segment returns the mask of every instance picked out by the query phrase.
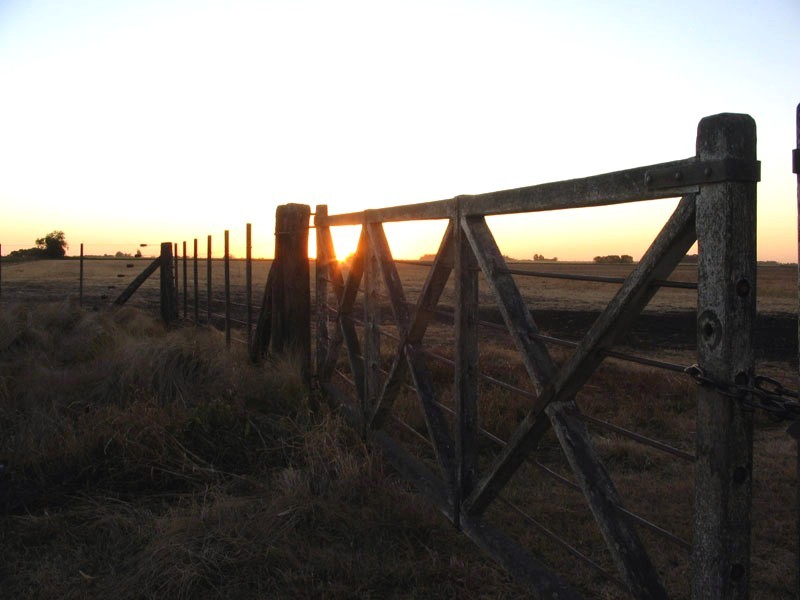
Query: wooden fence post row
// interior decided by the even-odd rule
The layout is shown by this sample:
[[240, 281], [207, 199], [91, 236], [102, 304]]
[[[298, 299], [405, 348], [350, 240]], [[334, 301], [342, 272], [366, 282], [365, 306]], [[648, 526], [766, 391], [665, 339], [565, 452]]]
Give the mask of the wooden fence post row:
[[[332, 380], [341, 348], [346, 351], [355, 389], [355, 402], [349, 404], [366, 436], [381, 446], [401, 471], [419, 486], [455, 524], [539, 597], [577, 597], [569, 585], [485, 521], [484, 515], [525, 459], [534, 454], [542, 436], [552, 428], [594, 516], [624, 587], [636, 598], [666, 598], [667, 592], [637, 533], [634, 519], [618, 509], [625, 504], [600, 460], [574, 398], [617, 340], [621, 338], [696, 240], [700, 245], [698, 297], [698, 364], [704, 374], [721, 385], [749, 383], [753, 375], [752, 331], [755, 317], [755, 230], [756, 186], [760, 169], [756, 156], [754, 121], [746, 115], [721, 114], [703, 119], [698, 126], [696, 157], [591, 177], [427, 203], [329, 216], [326, 205], [317, 206], [315, 220], [317, 243], [316, 291], [317, 328], [315, 369], [322, 388], [333, 398], [348, 401]], [[683, 198], [644, 256], [564, 364], [555, 363], [486, 223], [485, 216], [604, 205], [678, 196]], [[752, 417], [714, 387], [698, 388], [692, 590], [692, 598], [746, 598], [749, 592], [750, 502], [752, 471]], [[481, 270], [537, 394], [524, 418], [491, 464], [478, 468], [478, 274]], [[382, 223], [424, 219], [449, 219], [449, 225], [414, 309], [409, 308]], [[423, 349], [423, 338], [451, 272], [456, 280], [454, 361], [455, 418], [452, 430], [441, 411]], [[409, 454], [384, 431], [395, 400], [410, 374], [437, 462], [435, 470]], [[380, 372], [381, 283], [385, 290], [400, 336], [395, 355], [385, 376]], [[361, 239], [345, 278], [337, 262], [329, 228], [341, 225], [362, 225]], [[270, 296], [273, 335], [285, 327], [292, 307], [286, 300], [286, 272]], [[360, 334], [352, 310], [363, 280], [364, 324]], [[280, 208], [275, 232], [280, 240], [294, 229]], [[276, 242], [276, 270], [288, 269], [285, 248]], [[299, 268], [292, 277], [308, 277]]]

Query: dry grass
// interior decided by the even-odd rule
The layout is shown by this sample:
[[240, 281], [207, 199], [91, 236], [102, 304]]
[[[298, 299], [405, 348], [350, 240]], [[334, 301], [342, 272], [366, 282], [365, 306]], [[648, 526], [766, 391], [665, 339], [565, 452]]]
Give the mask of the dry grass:
[[[521, 467], [488, 512], [489, 519], [581, 590], [587, 597], [615, 599], [626, 595], [552, 539], [543, 527], [578, 549], [614, 576], [616, 571], [583, 494], [546, 474], [534, 461], [574, 482], [575, 477], [552, 431], [547, 433], [529, 462]], [[695, 384], [685, 375], [617, 361], [605, 361], [576, 398], [583, 413], [693, 455], [694, 451]], [[756, 423], [753, 508], [752, 597], [771, 600], [788, 597], [793, 591], [796, 543], [796, 444], [785, 432], [785, 428], [757, 414]], [[664, 528], [688, 543], [692, 541], [693, 468], [690, 462], [589, 423], [592, 440], [627, 509]], [[507, 441], [528, 410], [530, 400], [484, 381], [480, 386], [479, 427]], [[672, 598], [688, 598], [690, 594], [691, 568], [689, 551], [640, 525], [639, 533]], [[481, 371], [519, 387], [531, 388], [515, 350], [497, 340], [481, 341]], [[405, 389], [392, 413], [421, 433], [426, 434], [425, 419], [413, 392]], [[444, 404], [452, 432], [452, 371], [433, 359], [429, 363], [438, 399]], [[431, 447], [399, 425], [390, 422], [389, 429], [408, 450], [437, 470]], [[479, 458], [481, 471], [485, 473], [501, 449], [492, 439], [482, 437]], [[441, 352], [446, 344], [433, 330], [431, 345]], [[556, 349], [553, 354], [558, 363], [563, 362], [569, 351]], [[791, 376], [790, 365], [783, 365], [782, 377]], [[392, 355], [388, 351], [382, 356], [384, 369]]]
[[[252, 374], [238, 362], [222, 361], [214, 339], [198, 356], [210, 348], [214, 360], [197, 365], [194, 351], [169, 349], [171, 341], [187, 334], [161, 332], [156, 324], [133, 311], [75, 321], [76, 342], [60, 332], [69, 319], [59, 314], [46, 330], [28, 331], [23, 317], [0, 324], [0, 353], [5, 353], [7, 330], [31, 347], [30, 363], [48, 365], [10, 377], [0, 372], [0, 399], [13, 398], [17, 378], [31, 388], [24, 400], [39, 406], [27, 427], [65, 439], [50, 444], [21, 427], [17, 438], [53, 457], [23, 471], [25, 484], [16, 488], [30, 514], [19, 511], [4, 526], [4, 532], [28, 531], [12, 547], [35, 547], [37, 577], [72, 581], [65, 596], [122, 593], [113, 580], [151, 596], [241, 595], [514, 597], [519, 592], [497, 570], [474, 558], [474, 550], [415, 498], [328, 412], [312, 415], [291, 389], [265, 397], [259, 391], [270, 373]], [[783, 429], [760, 416], [756, 423], [753, 513], [753, 598], [787, 598], [794, 582], [796, 448]], [[580, 407], [588, 414], [692, 453], [694, 446], [694, 392], [687, 377], [607, 360], [577, 398]], [[690, 542], [693, 492], [690, 463], [590, 425], [591, 436], [627, 507]], [[610, 571], [614, 569], [583, 496], [528, 464], [513, 478], [503, 495]], [[575, 559], [537, 527], [500, 502], [492, 508], [489, 517], [592, 598], [619, 598], [620, 590]], [[599, 310], [617, 287], [527, 278], [516, 279], [532, 309]], [[485, 383], [481, 387], [479, 425], [506, 440], [527, 411], [527, 399]], [[640, 527], [640, 533], [672, 597], [688, 597], [689, 553]], [[793, 313], [796, 305], [796, 267], [759, 267], [758, 300], [760, 312]], [[512, 343], [494, 332], [482, 332], [481, 371], [531, 390]], [[35, 531], [57, 518], [67, 518], [57, 545], [73, 538], [87, 560], [54, 554]], [[649, 311], [692, 311], [695, 300], [692, 291], [662, 290]], [[547, 435], [536, 454], [540, 463], [572, 480], [572, 475], [553, 435]], [[623, 276], [631, 267], [532, 263], [521, 268]], [[94, 519], [126, 536], [114, 549], [99, 549], [88, 542]], [[424, 419], [415, 396], [406, 390], [393, 411], [423, 433]], [[429, 363], [441, 401], [452, 408], [452, 369], [432, 359]], [[795, 357], [760, 364], [757, 371], [779, 378], [791, 388], [796, 378]], [[452, 327], [433, 324], [425, 339], [427, 348], [452, 356]], [[409, 301], [414, 301], [429, 270], [401, 264], [400, 269]], [[433, 464], [430, 449], [401, 428], [391, 428], [408, 448]], [[650, 355], [685, 365], [694, 361], [691, 351], [651, 348]], [[499, 451], [496, 443], [481, 441], [481, 468], [486, 468]], [[62, 366], [36, 345], [51, 338], [65, 358]], [[121, 348], [144, 363], [136, 369], [107, 349]], [[694, 266], [681, 266], [671, 278], [688, 281], [697, 275]], [[84, 337], [97, 356], [89, 366], [80, 363]], [[125, 390], [138, 390], [140, 401], [115, 403], [106, 398], [125, 396]], [[219, 392], [208, 398], [191, 387], [198, 380]], [[395, 341], [384, 345], [381, 365], [388, 370]], [[35, 400], [56, 389], [68, 400]], [[29, 418], [21, 409], [22, 420], [0, 413], [2, 426]], [[67, 413], [79, 426], [55, 426]], [[441, 302], [452, 307], [452, 287], [448, 287]], [[16, 578], [13, 590], [36, 589]], [[481, 303], [494, 302], [482, 282]], [[138, 339], [138, 332], [149, 330], [157, 341]], [[81, 393], [71, 392], [64, 382], [83, 385]], [[554, 358], [563, 362], [568, 351], [555, 349]], [[96, 372], [115, 372], [114, 383]], [[57, 478], [62, 469], [73, 478]], [[71, 449], [64, 459], [59, 448]]]
[[384, 597], [519, 597], [521, 592], [399, 481], [331, 410], [310, 411], [309, 398], [292, 365], [251, 366], [236, 350], [226, 352], [219, 334], [189, 329], [168, 332], [146, 315], [131, 308], [104, 314], [88, 313], [68, 302], [31, 308], [20, 305], [6, 306], [0, 317], [0, 454], [3, 466], [0, 493], [0, 596], [9, 598]]
[[[558, 535], [612, 574], [616, 572], [583, 495], [549, 476], [529, 462], [519, 470], [489, 513], [491, 520], [563, 575], [590, 598], [619, 598], [621, 590], [573, 557], [541, 528]], [[694, 453], [695, 404], [694, 383], [684, 375], [607, 359], [576, 398], [586, 414], [689, 453]], [[752, 595], [757, 598], [784, 598], [792, 593], [796, 560], [796, 447], [784, 428], [758, 414], [756, 421], [753, 510]], [[592, 440], [627, 508], [689, 543], [692, 539], [693, 467], [688, 461], [589, 424]], [[518, 277], [517, 282], [535, 316], [537, 308], [599, 311], [617, 287]], [[503, 440], [509, 439], [529, 408], [531, 399], [482, 381], [479, 396], [479, 426]], [[672, 598], [688, 598], [691, 578], [690, 551], [639, 525], [638, 530]], [[532, 387], [511, 339], [496, 330], [481, 327], [480, 332], [480, 371], [532, 393]], [[796, 267], [759, 267], [759, 311], [785, 315], [791, 325], [796, 304]], [[454, 407], [452, 367], [430, 355], [428, 361], [438, 400], [443, 403], [453, 433], [451, 412]], [[576, 480], [552, 432], [542, 440], [534, 459], [572, 481]], [[692, 311], [696, 302], [694, 292], [682, 290], [662, 290], [648, 308], [650, 312]], [[394, 414], [421, 434], [426, 435], [425, 419], [414, 393], [406, 389], [394, 405]], [[452, 358], [454, 345], [453, 327], [432, 323], [425, 337], [425, 348], [435, 353]], [[786, 354], [784, 362], [775, 358], [757, 365], [757, 372], [779, 378], [790, 388], [796, 387], [796, 357]], [[388, 426], [405, 447], [436, 470], [436, 462], [431, 447], [397, 423]], [[631, 266], [529, 265], [523, 268], [616, 276], [628, 275]], [[686, 366], [696, 361], [693, 351], [682, 348], [637, 347], [632, 352]], [[415, 302], [429, 269], [401, 264], [400, 270], [408, 301]], [[501, 448], [489, 438], [480, 439], [480, 469], [484, 474]], [[382, 370], [390, 367], [396, 342], [383, 340]], [[697, 276], [695, 266], [681, 266], [671, 278], [690, 281]], [[550, 346], [555, 362], [562, 363], [571, 351]], [[481, 283], [481, 306], [494, 304], [487, 285]], [[442, 304], [453, 306], [452, 280], [442, 297]], [[393, 331], [388, 306], [383, 313], [386, 328]], [[343, 357], [342, 371], [349, 370]], [[534, 524], [522, 512], [539, 522]]]

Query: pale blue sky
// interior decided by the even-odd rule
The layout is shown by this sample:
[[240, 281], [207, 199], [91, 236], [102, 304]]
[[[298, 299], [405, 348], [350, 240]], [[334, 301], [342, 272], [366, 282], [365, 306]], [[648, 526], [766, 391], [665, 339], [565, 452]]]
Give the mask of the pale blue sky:
[[[55, 228], [63, 229], [72, 245], [114, 243], [131, 252], [137, 242], [182, 241], [231, 229], [238, 255], [246, 221], [253, 223], [257, 254], [271, 254], [274, 207], [285, 202], [327, 203], [331, 213], [452, 197], [597, 173], [692, 156], [697, 121], [717, 112], [747, 112], [757, 119], [762, 176], [759, 192], [759, 258], [796, 261], [796, 183], [791, 171], [795, 108], [800, 99], [800, 2], [794, 0], [755, 2], [512, 1], [468, 2], [177, 1], [1, 1], [0, 6], [0, 239], [5, 253]], [[606, 253], [641, 255], [675, 203], [664, 201], [640, 206], [499, 219], [492, 223], [505, 254], [526, 259], [536, 252], [565, 259], [586, 259]], [[414, 226], [392, 240], [396, 255], [415, 256], [436, 249], [435, 229]]]

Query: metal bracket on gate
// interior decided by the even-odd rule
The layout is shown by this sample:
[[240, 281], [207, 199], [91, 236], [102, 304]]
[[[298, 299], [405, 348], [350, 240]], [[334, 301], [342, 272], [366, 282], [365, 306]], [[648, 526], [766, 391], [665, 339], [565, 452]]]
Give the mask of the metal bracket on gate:
[[738, 159], [725, 159], [715, 161], [696, 162], [688, 165], [648, 170], [645, 174], [645, 182], [649, 190], [664, 189], [722, 182], [726, 181], [737, 182], [760, 182], [761, 161], [750, 161]]

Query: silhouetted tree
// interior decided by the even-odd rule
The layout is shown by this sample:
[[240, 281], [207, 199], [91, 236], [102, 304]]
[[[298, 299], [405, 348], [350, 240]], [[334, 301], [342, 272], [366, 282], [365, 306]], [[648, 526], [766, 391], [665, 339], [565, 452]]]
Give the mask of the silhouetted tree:
[[602, 264], [633, 264], [633, 257], [629, 255], [607, 255], [605, 256], [597, 256], [593, 259], [595, 263]]
[[63, 231], [56, 230], [41, 238], [36, 239], [37, 248], [42, 249], [44, 258], [60, 258], [64, 257], [68, 245]]

